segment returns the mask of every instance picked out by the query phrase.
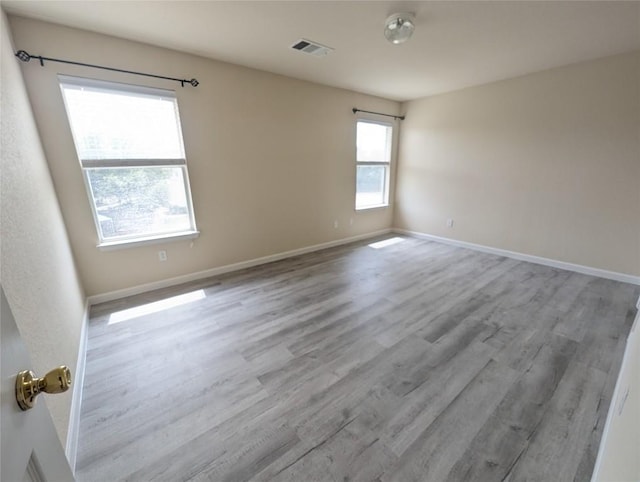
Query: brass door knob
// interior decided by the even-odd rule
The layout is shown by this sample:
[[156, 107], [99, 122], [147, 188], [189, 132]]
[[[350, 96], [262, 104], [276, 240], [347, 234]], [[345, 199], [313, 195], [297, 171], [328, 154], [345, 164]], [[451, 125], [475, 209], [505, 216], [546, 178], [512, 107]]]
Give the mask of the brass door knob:
[[28, 410], [34, 406], [36, 397], [40, 392], [53, 393], [61, 393], [67, 391], [72, 384], [71, 373], [68, 367], [64, 366], [60, 366], [48, 372], [43, 378], [36, 378], [34, 373], [30, 370], [26, 370], [19, 373], [16, 379], [16, 399], [19, 406], [23, 411]]

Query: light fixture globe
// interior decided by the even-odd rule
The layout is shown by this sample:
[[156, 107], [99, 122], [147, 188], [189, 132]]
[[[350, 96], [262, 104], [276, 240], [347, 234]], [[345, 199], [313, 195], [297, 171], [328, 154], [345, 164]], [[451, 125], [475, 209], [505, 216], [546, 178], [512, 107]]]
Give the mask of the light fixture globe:
[[414, 14], [410, 13], [397, 13], [388, 17], [385, 23], [384, 35], [388, 41], [394, 44], [400, 44], [406, 42], [412, 35], [415, 29], [414, 18]]

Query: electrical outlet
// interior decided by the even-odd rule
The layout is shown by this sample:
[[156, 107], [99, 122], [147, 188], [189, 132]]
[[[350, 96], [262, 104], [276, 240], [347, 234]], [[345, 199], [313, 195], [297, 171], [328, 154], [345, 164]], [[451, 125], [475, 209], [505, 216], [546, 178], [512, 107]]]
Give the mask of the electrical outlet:
[[353, 219], [354, 218], [350, 218], [349, 222], [350, 226], [352, 226], [354, 222]]
[[165, 250], [162, 250], [158, 251], [158, 258], [160, 262], [163, 262], [167, 260], [167, 253]]
[[446, 222], [447, 227], [452, 228], [454, 224], [454, 220], [452, 218], [448, 218]]
[[337, 229], [339, 225], [338, 220], [334, 220], [334, 229]]

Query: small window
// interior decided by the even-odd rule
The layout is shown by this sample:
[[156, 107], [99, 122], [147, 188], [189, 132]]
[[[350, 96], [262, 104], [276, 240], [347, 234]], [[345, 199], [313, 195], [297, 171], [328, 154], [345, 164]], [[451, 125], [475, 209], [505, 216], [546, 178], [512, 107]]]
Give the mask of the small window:
[[59, 78], [77, 153], [83, 172], [101, 245], [121, 244], [159, 238], [197, 235], [191, 199], [190, 189], [176, 96], [172, 91], [63, 76]]
[[357, 120], [356, 138], [356, 210], [387, 206], [389, 201], [389, 185], [392, 145], [393, 125], [381, 122], [362, 120]]

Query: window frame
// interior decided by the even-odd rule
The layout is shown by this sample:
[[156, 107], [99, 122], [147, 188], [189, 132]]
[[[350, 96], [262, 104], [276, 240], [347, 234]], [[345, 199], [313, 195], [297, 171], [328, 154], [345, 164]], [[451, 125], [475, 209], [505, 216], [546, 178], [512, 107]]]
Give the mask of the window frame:
[[[197, 229], [188, 170], [177, 96], [175, 91], [166, 89], [65, 75], [57, 75], [68, 123], [76, 152], [76, 156], [79, 162], [98, 238], [97, 247], [102, 250], [106, 250], [186, 239], [193, 239], [198, 237], [200, 233]], [[141, 158], [125, 159], [81, 159], [70, 112], [65, 93], [65, 88], [83, 88], [110, 93], [118, 93], [140, 97], [158, 97], [171, 100], [175, 106], [176, 124], [182, 157], [162, 159], [158, 158], [145, 159]], [[96, 205], [96, 201], [89, 176], [90, 171], [96, 169], [141, 168], [152, 168], [159, 167], [180, 168], [182, 172], [182, 177], [189, 223], [189, 229], [164, 232], [130, 234], [112, 237], [104, 237]]]
[[[395, 163], [395, 157], [398, 125], [396, 119], [390, 120], [390, 119], [372, 114], [362, 113], [356, 116], [355, 123], [355, 181], [354, 185], [355, 189], [354, 202], [354, 210], [358, 212], [383, 208], [387, 208], [391, 206], [391, 188], [392, 170]], [[389, 148], [389, 161], [358, 161], [357, 142], [357, 129], [360, 122], [380, 125], [391, 128], [391, 140]], [[357, 186], [358, 178], [358, 166], [385, 166], [385, 181], [383, 197], [383, 203], [358, 207], [357, 200], [358, 190]]]

